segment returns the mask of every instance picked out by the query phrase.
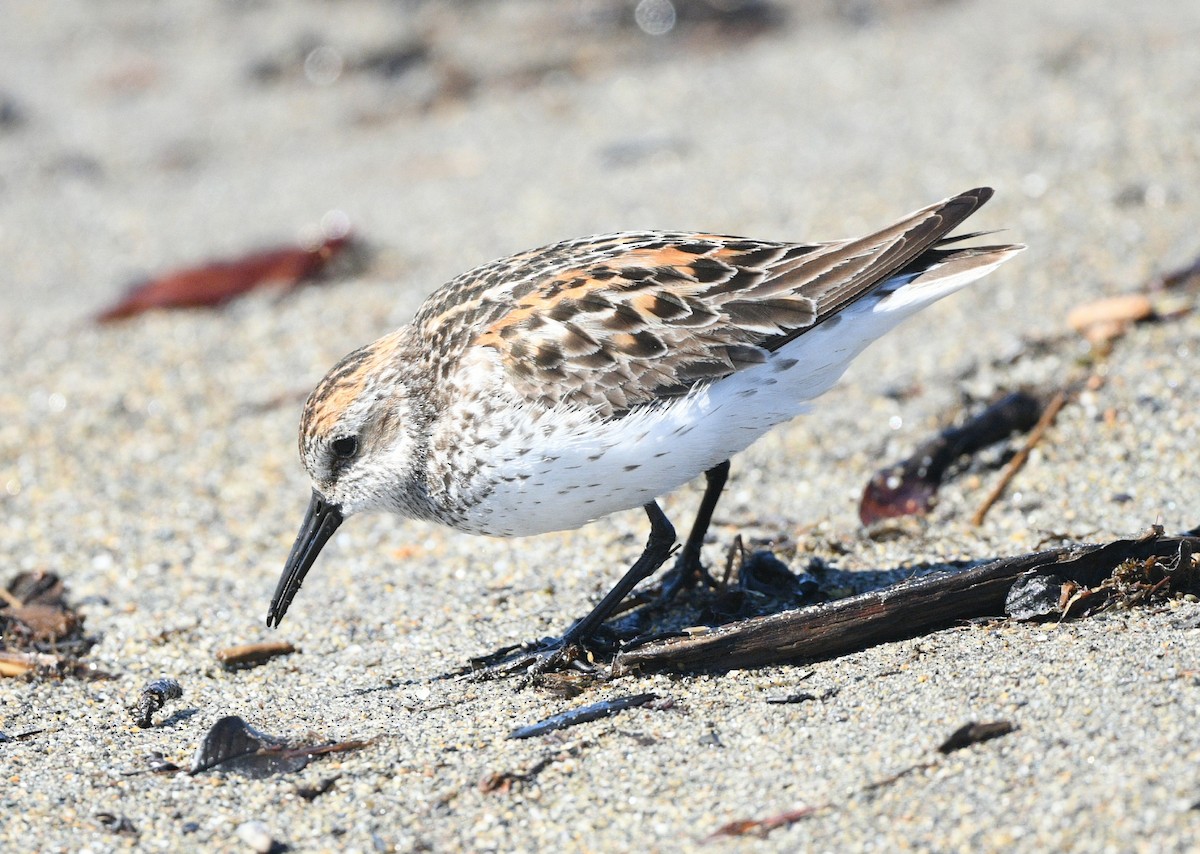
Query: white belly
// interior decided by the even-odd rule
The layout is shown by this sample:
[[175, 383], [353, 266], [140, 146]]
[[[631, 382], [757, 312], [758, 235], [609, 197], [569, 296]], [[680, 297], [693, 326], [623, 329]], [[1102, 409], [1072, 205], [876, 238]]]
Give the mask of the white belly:
[[481, 468], [478, 477], [487, 480], [486, 496], [472, 506], [458, 527], [479, 533], [504, 536], [521, 536], [575, 528], [613, 512], [639, 507], [679, 487], [745, 448], [777, 425], [807, 411], [810, 401], [833, 385], [862, 346], [837, 347], [838, 338], [822, 327], [804, 336], [760, 366], [745, 370], [662, 406], [642, 410], [609, 422], [584, 419], [580, 414], [565, 413], [528, 431], [513, 430], [513, 441], [496, 446], [489, 454], [496, 466]]
[[679, 487], [747, 447], [773, 427], [809, 410], [811, 401], [829, 389], [862, 350], [909, 315], [988, 272], [994, 265], [931, 281], [894, 279], [866, 298], [772, 354], [765, 363], [741, 371], [666, 404], [604, 422], [577, 412], [561, 412], [539, 419], [530, 412], [504, 425], [504, 438], [475, 458], [482, 461], [465, 492], [476, 496], [453, 524], [463, 530], [500, 536], [520, 536], [575, 528], [610, 513], [640, 506]]

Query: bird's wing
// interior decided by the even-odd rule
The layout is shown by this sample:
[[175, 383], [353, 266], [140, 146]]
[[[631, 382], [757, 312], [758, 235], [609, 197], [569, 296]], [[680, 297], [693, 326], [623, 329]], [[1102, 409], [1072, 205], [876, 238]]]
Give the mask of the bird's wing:
[[982, 187], [934, 204], [862, 238], [817, 244], [778, 243], [716, 235], [677, 233], [624, 233], [562, 243], [493, 263], [460, 277], [432, 296], [413, 321], [430, 345], [448, 350], [489, 346], [499, 353], [513, 387], [528, 400], [545, 405], [564, 403], [593, 410], [602, 417], [619, 415], [639, 405], [677, 394], [765, 360], [770, 353], [847, 307], [895, 274], [921, 268], [920, 258], [989, 198], [992, 190]]

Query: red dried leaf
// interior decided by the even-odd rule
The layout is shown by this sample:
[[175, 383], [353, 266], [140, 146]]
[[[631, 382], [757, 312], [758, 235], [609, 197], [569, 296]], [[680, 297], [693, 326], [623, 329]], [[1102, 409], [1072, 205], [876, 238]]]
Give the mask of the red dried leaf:
[[328, 238], [316, 248], [280, 247], [253, 252], [239, 258], [222, 260], [165, 274], [137, 286], [115, 305], [98, 315], [97, 320], [105, 323], [133, 316], [152, 309], [217, 306], [265, 284], [280, 284], [289, 288], [317, 276], [333, 258], [350, 244], [349, 234]]
[[722, 837], [746, 836], [751, 834], [764, 836], [771, 831], [781, 827], [786, 827], [809, 817], [828, 806], [827, 804], [805, 807], [788, 811], [763, 819], [748, 819], [732, 821], [722, 826], [712, 833], [706, 841], [710, 841]]
[[928, 470], [905, 462], [876, 472], [866, 486], [860, 501], [859, 516], [863, 525], [871, 525], [884, 519], [925, 514], [932, 508], [940, 482], [940, 471], [937, 477], [928, 477]]
[[1023, 392], [1016, 392], [1005, 396], [959, 427], [946, 430], [922, 444], [908, 459], [877, 471], [865, 488], [860, 502], [859, 517], [865, 526], [885, 519], [927, 513], [933, 505], [938, 489], [951, 466], [959, 459], [1006, 438], [1013, 432], [1029, 430], [1036, 423], [1044, 406], [1037, 397]]

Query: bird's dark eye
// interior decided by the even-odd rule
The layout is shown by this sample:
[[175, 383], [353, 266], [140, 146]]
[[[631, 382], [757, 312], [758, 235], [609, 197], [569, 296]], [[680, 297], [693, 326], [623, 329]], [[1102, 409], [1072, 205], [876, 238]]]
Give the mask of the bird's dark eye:
[[353, 436], [346, 436], [335, 440], [331, 443], [331, 447], [334, 454], [338, 459], [344, 460], [348, 460], [352, 458], [358, 453], [359, 447], [359, 443], [357, 437]]

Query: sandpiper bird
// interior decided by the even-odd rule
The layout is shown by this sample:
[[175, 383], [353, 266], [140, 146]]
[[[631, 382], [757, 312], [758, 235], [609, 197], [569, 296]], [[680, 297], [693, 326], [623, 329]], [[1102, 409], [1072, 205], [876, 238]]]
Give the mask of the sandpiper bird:
[[993, 190], [980, 187], [926, 207], [862, 238], [820, 243], [786, 243], [700, 233], [628, 232], [570, 240], [495, 261], [460, 275], [430, 295], [410, 324], [347, 356], [322, 380], [306, 402], [300, 427], [300, 455], [314, 485], [310, 505], [271, 602], [267, 622], [278, 626], [319, 552], [346, 516], [379, 509], [477, 534], [520, 536], [571, 529], [616, 511], [642, 506], [652, 529], [644, 552], [592, 612], [542, 649], [546, 661], [590, 637], [632, 588], [662, 565], [675, 545], [675, 531], [655, 500], [705, 472], [708, 484], [696, 519], [676, 562], [681, 574], [699, 575], [702, 541], [729, 470], [729, 459], [775, 426], [807, 410], [809, 402], [830, 388], [857, 354], [908, 316], [988, 273], [1024, 247], [1017, 245], [964, 246], [948, 234], [990, 198]]

